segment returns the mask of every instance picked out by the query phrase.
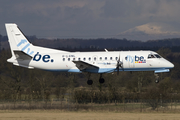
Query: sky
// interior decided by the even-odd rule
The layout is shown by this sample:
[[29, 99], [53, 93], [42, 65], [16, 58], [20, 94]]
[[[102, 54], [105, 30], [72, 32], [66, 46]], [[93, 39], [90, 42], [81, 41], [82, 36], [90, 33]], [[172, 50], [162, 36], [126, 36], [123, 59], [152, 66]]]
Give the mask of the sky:
[[[135, 33], [136, 34], [137, 29], [133, 31], [132, 30], [140, 26], [149, 24], [163, 32], [168, 34], [172, 33], [176, 33], [180, 35], [180, 0], [0, 0], [0, 35], [6, 35], [6, 31], [4, 25], [6, 23], [16, 23], [26, 35], [35, 35], [39, 38], [83, 38], [87, 39], [92, 38], [106, 38], [115, 37], [124, 38], [123, 34], [128, 33], [129, 39], [133, 39]], [[148, 31], [146, 26], [141, 32]], [[138, 36], [141, 37], [141, 36], [138, 31]], [[126, 31], [130, 30], [129, 32]]]

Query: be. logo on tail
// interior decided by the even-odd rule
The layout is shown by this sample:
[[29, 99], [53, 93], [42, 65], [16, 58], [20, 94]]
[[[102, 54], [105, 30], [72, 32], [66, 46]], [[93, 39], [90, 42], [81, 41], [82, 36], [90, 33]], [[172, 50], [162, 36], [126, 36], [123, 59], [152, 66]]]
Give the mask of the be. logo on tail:
[[[22, 39], [17, 45], [17, 47], [19, 47], [23, 45], [25, 46], [21, 49], [21, 50], [29, 55], [31, 55], [35, 52], [30, 50], [32, 49], [28, 48], [30, 47], [30, 43], [25, 39]], [[54, 62], [54, 60], [50, 58], [50, 55], [46, 55], [42, 56], [41, 53], [40, 55], [38, 51], [34, 56], [33, 59], [33, 61], [40, 61], [42, 57], [42, 61], [46, 63], [49, 62]]]

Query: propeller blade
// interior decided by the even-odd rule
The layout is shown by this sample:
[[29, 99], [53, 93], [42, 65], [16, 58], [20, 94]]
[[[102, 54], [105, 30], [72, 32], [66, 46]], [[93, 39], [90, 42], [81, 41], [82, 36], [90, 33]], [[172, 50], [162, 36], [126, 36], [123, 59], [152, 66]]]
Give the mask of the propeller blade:
[[119, 57], [117, 61], [116, 69], [117, 71], [117, 75], [119, 75], [119, 68], [121, 67], [124, 72], [123, 64], [124, 63], [120, 61], [120, 54]]
[[120, 61], [120, 54], [119, 57], [117, 61], [116, 69], [117, 71], [117, 75], [119, 75], [119, 71]]
[[117, 67], [117, 75], [119, 75], [119, 67]]

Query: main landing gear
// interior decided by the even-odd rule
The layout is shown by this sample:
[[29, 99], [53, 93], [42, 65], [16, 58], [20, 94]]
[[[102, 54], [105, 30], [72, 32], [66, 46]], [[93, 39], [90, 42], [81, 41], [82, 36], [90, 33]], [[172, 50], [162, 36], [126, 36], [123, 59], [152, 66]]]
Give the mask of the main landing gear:
[[105, 81], [103, 77], [102, 79], [102, 74], [100, 74], [99, 83], [103, 84]]
[[90, 80], [91, 73], [88, 73], [88, 79], [87, 83], [88, 85], [92, 85], [93, 84], [93, 80]]
[[93, 84], [93, 80], [88, 80], [87, 83], [88, 85], [92, 85]]
[[[88, 73], [88, 78], [87, 83], [88, 85], [92, 85], [93, 84], [93, 80], [90, 79], [90, 77], [91, 73]], [[99, 83], [102, 84], [105, 82], [104, 78], [102, 78], [102, 74], [100, 74]]]

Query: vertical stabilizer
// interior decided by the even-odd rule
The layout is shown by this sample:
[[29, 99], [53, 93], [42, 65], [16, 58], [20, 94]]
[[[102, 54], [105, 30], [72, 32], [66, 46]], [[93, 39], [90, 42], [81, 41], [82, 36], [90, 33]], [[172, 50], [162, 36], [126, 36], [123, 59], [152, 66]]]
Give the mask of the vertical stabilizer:
[[8, 58], [8, 62], [13, 62], [16, 58], [15, 51], [19, 51], [23, 52], [32, 57], [32, 56], [34, 52], [33, 50], [32, 52], [33, 46], [33, 45], [29, 43], [29, 41], [27, 39], [20, 30], [17, 26], [16, 24], [5, 24], [6, 29], [7, 33], [8, 39], [9, 42], [12, 55], [12, 56], [9, 60]]

